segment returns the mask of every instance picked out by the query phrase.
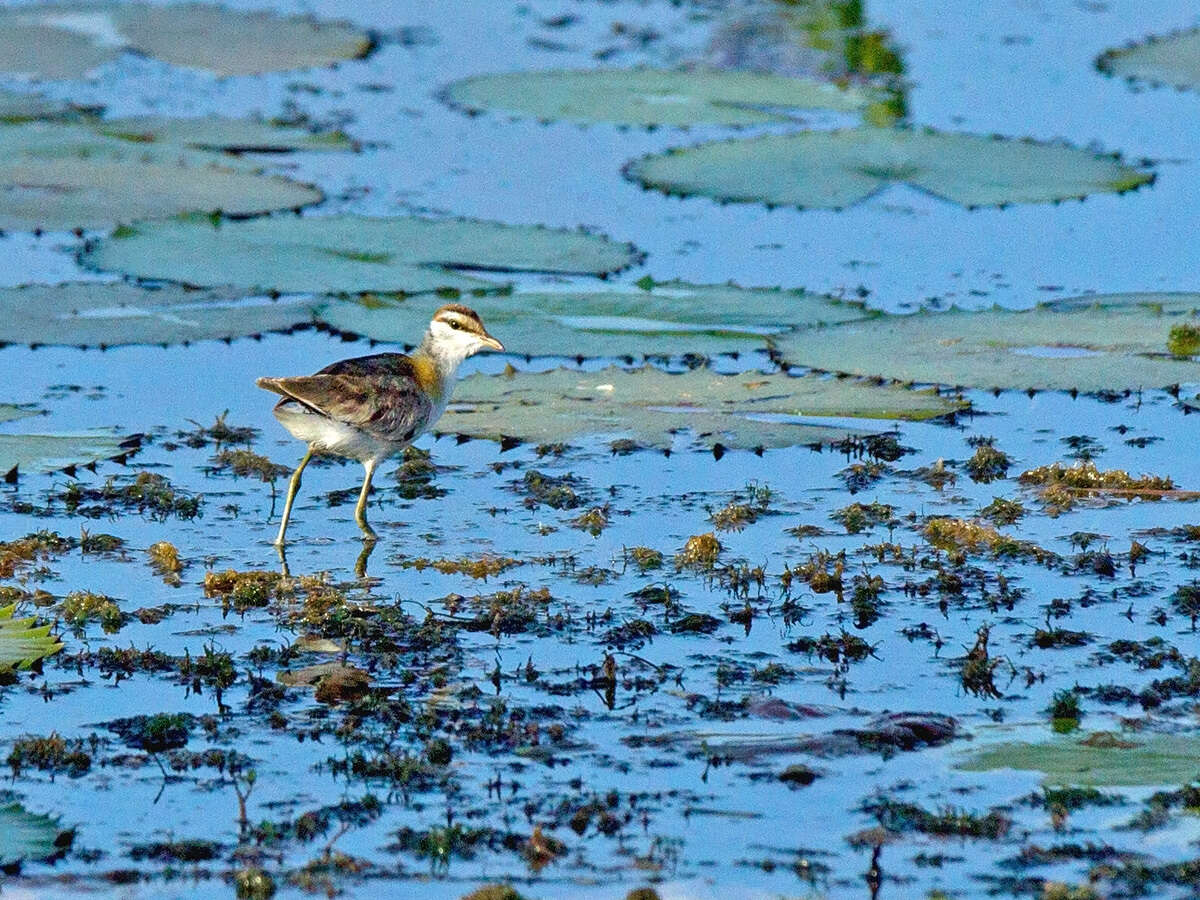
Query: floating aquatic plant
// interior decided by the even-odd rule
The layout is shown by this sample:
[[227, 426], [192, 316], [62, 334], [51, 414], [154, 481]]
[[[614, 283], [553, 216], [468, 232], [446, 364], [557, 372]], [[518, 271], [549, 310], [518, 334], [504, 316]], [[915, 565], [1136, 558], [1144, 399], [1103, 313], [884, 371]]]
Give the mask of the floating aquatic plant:
[[1133, 81], [1142, 81], [1157, 85], [1169, 85], [1177, 88], [1200, 89], [1200, 29], [1188, 29], [1165, 35], [1148, 37], [1143, 41], [1120, 48], [1106, 50], [1096, 60], [1096, 68], [1108, 75]]
[[15, 606], [0, 608], [0, 674], [9, 674], [18, 669], [27, 669], [49, 656], [60, 651], [63, 645], [56, 636], [50, 634], [51, 625], [35, 625], [35, 617], [14, 618]]
[[441, 94], [448, 103], [469, 113], [500, 111], [551, 121], [602, 122], [639, 126], [748, 125], [789, 119], [797, 110], [819, 108], [854, 112], [867, 106], [876, 94], [868, 88], [808, 78], [712, 69], [668, 70], [640, 68], [517, 72], [477, 76], [452, 83]]
[[1153, 182], [1153, 174], [1121, 163], [1117, 158], [1058, 144], [942, 132], [930, 129], [866, 128], [830, 132], [809, 131], [716, 142], [644, 157], [627, 165], [626, 176], [648, 188], [683, 197], [701, 195], [725, 202], [756, 202], [774, 206], [837, 209], [856, 204], [894, 183], [907, 184], [954, 203], [969, 207], [1054, 202], [1101, 192], [1125, 192]]
[[0, 71], [46, 79], [72, 79], [81, 77], [101, 65], [116, 59], [127, 50], [180, 66], [204, 69], [218, 75], [241, 75], [322, 66], [367, 55], [373, 44], [367, 33], [342, 22], [322, 22], [299, 16], [281, 16], [268, 12], [243, 12], [212, 4], [189, 3], [167, 6], [133, 3], [100, 2], [92, 4], [40, 4], [11, 7], [0, 11]]

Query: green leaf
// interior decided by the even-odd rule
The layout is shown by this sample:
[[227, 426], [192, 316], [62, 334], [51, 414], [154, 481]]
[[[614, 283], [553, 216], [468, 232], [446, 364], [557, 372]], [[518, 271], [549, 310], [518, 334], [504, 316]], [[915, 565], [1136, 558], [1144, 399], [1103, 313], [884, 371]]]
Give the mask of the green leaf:
[[14, 93], [0, 90], [0, 124], [14, 124], [38, 120], [68, 121], [88, 118], [98, 112], [98, 108], [81, 106], [45, 97], [38, 94]]
[[1167, 85], [1183, 89], [1200, 89], [1200, 29], [1190, 29], [1171, 34], [1149, 37], [1142, 42], [1122, 48], [1107, 50], [1096, 59], [1098, 70], [1115, 77], [1148, 82], [1157, 85]]
[[299, 324], [312, 323], [315, 303], [309, 299], [263, 300], [244, 301], [241, 292], [193, 291], [173, 284], [152, 290], [124, 282], [82, 282], [57, 285], [34, 285], [0, 289], [0, 343], [101, 347], [131, 344], [174, 344], [213, 339], [227, 339], [275, 331], [286, 331]]
[[355, 149], [355, 143], [342, 132], [316, 132], [301, 128], [282, 126], [255, 119], [238, 119], [215, 116], [188, 118], [161, 116], [135, 116], [98, 121], [93, 128], [102, 135], [137, 144], [160, 144], [175, 145], [210, 151], [275, 153], [301, 151], [347, 151]]
[[883, 317], [818, 330], [794, 332], [772, 339], [787, 362], [856, 375], [878, 375], [903, 381], [984, 388], [1077, 390], [1084, 392], [1161, 387], [1200, 380], [1200, 363], [1174, 357], [1166, 350], [1172, 327], [1199, 323], [1200, 294], [1120, 294], [1078, 298], [1024, 311], [945, 312]]
[[114, 434], [102, 432], [78, 434], [0, 434], [0, 477], [16, 468], [20, 473], [32, 470], [46, 472], [56, 471], [73, 465], [82, 465], [119, 456], [131, 449], [127, 442], [131, 439]]
[[211, 221], [199, 217], [146, 223], [95, 243], [81, 255], [82, 263], [92, 268], [119, 271], [142, 278], [160, 279], [198, 286], [232, 285], [247, 291], [362, 293], [373, 291], [419, 293], [445, 288], [464, 290], [497, 286], [492, 282], [459, 273], [456, 268], [502, 272], [539, 272], [604, 275], [638, 262], [641, 256], [631, 245], [584, 232], [463, 219], [436, 220], [413, 217], [377, 218], [340, 215], [257, 219], [248, 221]]
[[504, 111], [545, 120], [564, 120], [650, 126], [684, 126], [701, 124], [746, 125], [790, 119], [797, 109], [820, 108], [854, 112], [866, 106], [875, 95], [870, 90], [852, 86], [838, 86], [825, 81], [748, 72], [707, 69], [675, 70], [615, 69], [528, 71], [477, 76], [452, 83], [443, 92], [444, 99], [451, 105], [472, 113], [488, 110]]
[[[647, 289], [610, 288], [600, 291], [518, 293], [470, 298], [470, 304], [511, 353], [531, 355], [642, 357], [691, 353], [708, 355], [765, 348], [766, 336], [793, 327], [855, 320], [869, 315], [859, 304], [838, 302], [824, 296], [798, 291], [741, 288], [733, 285], [698, 286], [680, 282], [652, 283]], [[330, 301], [319, 310], [318, 318], [336, 329], [384, 341], [416, 343], [428, 324], [435, 303], [410, 299], [396, 302]]]
[[329, 65], [340, 60], [363, 57], [373, 46], [368, 34], [344, 22], [320, 22], [301, 16], [284, 17], [264, 12], [240, 12], [213, 4], [158, 5], [102, 2], [93, 4], [53, 4], [23, 5], [0, 10], [0, 71], [47, 79], [78, 79], [98, 66], [115, 59], [127, 49], [176, 65], [208, 70], [220, 76], [243, 75]]
[[316, 188], [278, 177], [263, 176], [232, 156], [230, 165], [208, 153], [173, 144], [148, 146], [101, 134], [86, 125], [34, 122], [0, 128], [0, 229], [22, 230], [45, 229], [100, 228], [139, 218], [167, 216], [192, 211], [250, 215], [281, 209], [295, 209], [318, 202], [324, 197]]
[[626, 166], [626, 175], [646, 187], [681, 196], [704, 195], [721, 201], [752, 202], [808, 208], [842, 208], [861, 201], [893, 183], [905, 183], [949, 201], [970, 207], [1058, 201], [1099, 192], [1124, 192], [1153, 181], [1152, 174], [1122, 164], [1113, 157], [1058, 144], [901, 128], [863, 128], [830, 132], [809, 131], [709, 143], [645, 157]]
[[57, 818], [30, 813], [19, 802], [0, 806], [0, 867], [14, 867], [25, 861], [52, 862], [60, 857], [72, 846], [75, 831], [61, 829]]
[[[13, 617], [15, 606], [0, 608], [0, 672], [10, 672], [15, 669], [28, 669], [39, 660], [58, 652], [63, 646], [56, 636], [50, 634], [50, 624], [36, 625], [33, 617], [17, 619]], [[0, 849], [0, 858], [4, 853]], [[0, 836], [0, 847], [3, 840]], [[0, 828], [1, 836], [4, 829]]]
[[1129, 786], [1174, 785], [1191, 782], [1200, 777], [1200, 739], [1176, 735], [1128, 736], [1099, 733], [1083, 740], [1056, 740], [1043, 743], [1005, 743], [985, 748], [957, 767], [968, 771], [1027, 770], [1043, 772], [1046, 784], [1092, 786]]
[[37, 410], [24, 406], [20, 406], [8, 404], [0, 403], [0, 423], [15, 420], [37, 414]]
[[564, 442], [586, 434], [625, 435], [648, 447], [671, 448], [673, 432], [688, 429], [697, 441], [733, 448], [774, 448], [827, 442], [886, 430], [875, 425], [851, 427], [803, 421], [802, 417], [922, 420], [951, 413], [963, 407], [932, 392], [878, 386], [860, 381], [758, 374], [720, 375], [701, 368], [674, 375], [649, 366], [632, 371], [611, 367], [594, 373], [560, 369], [548, 372], [495, 376], [476, 375], [464, 380], [456, 387], [451, 406], [435, 426], [437, 432], [500, 440], [506, 438], [542, 443]]

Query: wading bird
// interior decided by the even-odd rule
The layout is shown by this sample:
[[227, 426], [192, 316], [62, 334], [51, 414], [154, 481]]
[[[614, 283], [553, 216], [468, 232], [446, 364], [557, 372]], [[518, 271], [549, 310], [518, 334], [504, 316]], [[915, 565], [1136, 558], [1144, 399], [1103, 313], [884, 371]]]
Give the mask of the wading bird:
[[274, 409], [274, 415], [293, 436], [308, 443], [308, 449], [290, 480], [276, 546], [283, 548], [293, 503], [300, 486], [303, 471], [315, 453], [327, 453], [361, 461], [366, 472], [354, 516], [366, 543], [374, 542], [377, 536], [366, 521], [365, 511], [374, 471], [380, 462], [400, 452], [431, 427], [443, 413], [450, 398], [457, 368], [465, 358], [485, 348], [502, 351], [504, 346], [487, 332], [476, 312], [460, 304], [448, 304], [437, 310], [421, 343], [412, 354], [384, 353], [338, 361], [313, 375], [257, 379], [256, 385], [283, 396]]

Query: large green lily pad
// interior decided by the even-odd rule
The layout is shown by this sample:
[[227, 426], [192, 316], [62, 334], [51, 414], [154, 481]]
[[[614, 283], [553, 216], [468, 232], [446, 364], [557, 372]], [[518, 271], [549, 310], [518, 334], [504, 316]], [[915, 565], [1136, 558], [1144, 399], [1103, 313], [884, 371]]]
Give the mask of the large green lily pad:
[[[63, 645], [56, 637], [50, 634], [50, 624], [36, 626], [34, 617], [14, 619], [15, 606], [0, 607], [0, 672], [10, 672], [15, 669], [27, 669], [40, 660], [61, 650]], [[0, 858], [3, 858], [3, 828], [0, 828]]]
[[213, 4], [152, 5], [139, 3], [100, 3], [88, 4], [53, 4], [23, 5], [0, 10], [0, 71], [50, 79], [75, 79], [129, 50], [180, 66], [204, 69], [219, 75], [241, 75], [321, 66], [366, 55], [373, 45], [368, 34], [346, 23], [317, 21], [299, 16], [284, 17], [265, 12], [241, 12]]
[[[764, 348], [767, 335], [792, 327], [849, 321], [870, 315], [859, 303], [841, 303], [820, 295], [797, 291], [740, 288], [732, 285], [696, 285], [668, 281], [644, 290], [633, 286], [599, 291], [519, 293], [471, 298], [470, 303], [510, 352], [531, 355], [596, 356], [653, 356], [691, 353], [707, 355]], [[335, 328], [379, 340], [415, 343], [426, 327], [435, 303], [410, 299], [402, 301], [332, 301], [318, 312], [318, 318]]]
[[467, 289], [494, 287], [494, 283], [463, 274], [458, 269], [604, 275], [638, 262], [641, 257], [632, 245], [585, 232], [461, 219], [436, 220], [413, 217], [380, 218], [340, 215], [259, 219], [248, 221], [212, 221], [204, 216], [143, 223], [95, 243], [80, 256], [88, 267], [199, 286], [231, 285], [249, 291], [352, 293], [377, 292], [422, 293], [444, 288]]
[[74, 838], [74, 831], [61, 829], [58, 819], [29, 812], [19, 802], [0, 806], [0, 867], [7, 868], [14, 867], [25, 861], [51, 862], [59, 858], [70, 848]]
[[1182, 325], [1200, 326], [1200, 294], [1148, 294], [1090, 296], [1019, 312], [1003, 311], [920, 313], [909, 316], [888, 316], [822, 329], [784, 334], [772, 339], [786, 361], [820, 369], [860, 375], [879, 375], [904, 381], [985, 388], [1078, 390], [1085, 392], [1158, 387], [1200, 381], [1200, 362], [1168, 354], [1167, 345], [1171, 329]]
[[102, 347], [130, 344], [174, 344], [213, 339], [228, 339], [275, 331], [286, 331], [297, 325], [313, 322], [314, 301], [298, 297], [273, 302], [262, 298], [246, 301], [240, 293], [225, 291], [195, 291], [174, 284], [151, 290], [128, 283], [79, 282], [56, 285], [35, 285], [0, 289], [0, 343]]
[[16, 472], [36, 471], [49, 472], [121, 456], [132, 449], [129, 438], [109, 433], [61, 434], [5, 434], [0, 434], [0, 476]]
[[1112, 76], [1189, 89], [1200, 89], [1200, 29], [1191, 29], [1167, 35], [1149, 37], [1145, 41], [1122, 48], [1107, 50], [1097, 58], [1096, 65], [1103, 72]]
[[625, 435], [648, 447], [670, 448], [675, 431], [689, 430], [698, 441], [732, 448], [772, 448], [821, 443], [883, 431], [878, 422], [854, 428], [801, 422], [800, 417], [920, 420], [946, 415], [963, 407], [932, 392], [878, 386], [862, 381], [747, 373], [725, 376], [701, 368], [674, 375], [649, 366], [632, 371], [611, 367], [594, 373], [560, 369], [548, 372], [466, 378], [456, 388], [451, 406], [435, 426], [436, 431], [498, 440], [509, 439], [545, 443], [566, 442], [586, 434]]
[[1046, 784], [1092, 786], [1126, 786], [1177, 785], [1200, 779], [1200, 740], [1194, 736], [1160, 735], [1150, 736], [1099, 733], [1083, 739], [1057, 740], [1041, 743], [1005, 743], [984, 748], [958, 767], [969, 771], [1028, 770], [1044, 773]]
[[702, 195], [723, 201], [752, 202], [808, 208], [841, 208], [862, 201], [891, 184], [905, 183], [949, 201], [970, 207], [1058, 201], [1099, 192], [1124, 192], [1153, 181], [1153, 174], [1122, 164], [1114, 157], [1057, 144], [902, 128], [862, 128], [829, 132], [810, 131], [715, 142], [644, 157], [626, 166], [626, 176], [649, 188], [680, 196]]
[[865, 88], [835, 85], [825, 81], [749, 72], [716, 70], [597, 69], [574, 71], [527, 71], [477, 76], [449, 84], [442, 96], [451, 105], [473, 113], [492, 109], [547, 120], [613, 123], [646, 126], [684, 126], [702, 124], [747, 125], [788, 119], [787, 111], [816, 108], [853, 111], [866, 107], [874, 95]]
[[194, 117], [134, 116], [103, 120], [95, 123], [94, 128], [101, 134], [137, 144], [176, 145], [211, 151], [283, 153], [297, 151], [346, 151], [355, 149], [356, 144], [342, 131], [316, 132], [307, 129], [280, 125], [257, 119], [239, 119], [216, 116]]

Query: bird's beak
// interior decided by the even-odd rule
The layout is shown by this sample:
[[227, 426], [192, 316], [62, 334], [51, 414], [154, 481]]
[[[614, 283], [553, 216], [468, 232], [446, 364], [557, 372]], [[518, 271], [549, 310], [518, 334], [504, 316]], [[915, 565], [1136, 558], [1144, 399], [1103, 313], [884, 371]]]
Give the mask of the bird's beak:
[[504, 345], [498, 340], [490, 335], [485, 333], [481, 338], [482, 343], [489, 348], [498, 351], [504, 351]]

